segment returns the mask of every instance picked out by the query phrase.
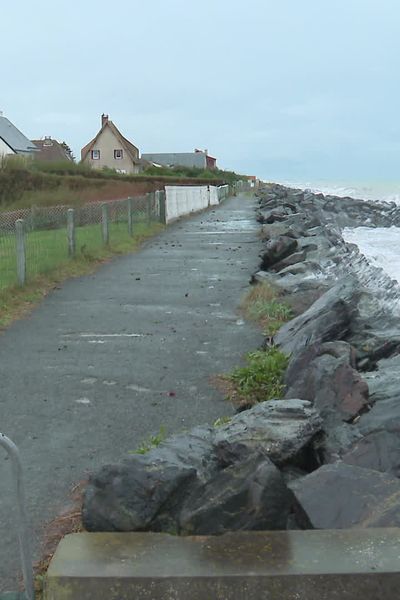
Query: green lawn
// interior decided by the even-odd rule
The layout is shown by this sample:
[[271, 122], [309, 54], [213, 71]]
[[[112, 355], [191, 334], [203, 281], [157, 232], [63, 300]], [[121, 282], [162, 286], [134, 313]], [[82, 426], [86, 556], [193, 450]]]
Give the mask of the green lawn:
[[[76, 229], [76, 255], [74, 261], [87, 261], [100, 260], [116, 253], [123, 253], [131, 250], [142, 236], [147, 234], [154, 224], [149, 225], [143, 222], [134, 222], [134, 234], [131, 238], [128, 233], [127, 223], [123, 222], [110, 223], [109, 233], [110, 241], [109, 247], [105, 248], [102, 239], [101, 224], [83, 226]], [[27, 283], [31, 282], [36, 276], [46, 274], [55, 270], [62, 269], [72, 260], [68, 257], [67, 234], [66, 228], [28, 232], [26, 236], [26, 257]], [[15, 235], [0, 235], [0, 290], [4, 290], [17, 285], [16, 254]]]

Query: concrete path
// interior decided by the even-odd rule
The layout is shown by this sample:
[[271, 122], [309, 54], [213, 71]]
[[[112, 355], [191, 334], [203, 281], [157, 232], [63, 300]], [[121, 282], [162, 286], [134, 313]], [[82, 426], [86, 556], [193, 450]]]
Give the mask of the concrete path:
[[[114, 260], [90, 276], [72, 280], [53, 292], [29, 317], [16, 323], [0, 336], [1, 391], [0, 396], [0, 431], [12, 438], [20, 448], [25, 470], [29, 514], [33, 523], [36, 554], [44, 523], [64, 509], [71, 486], [102, 464], [119, 460], [162, 426], [171, 433], [230, 414], [233, 410], [209, 381], [212, 375], [232, 370], [245, 352], [253, 349], [263, 340], [260, 332], [240, 318], [236, 309], [258, 264], [258, 255], [261, 245], [257, 235], [253, 198], [244, 195], [230, 199], [216, 209], [173, 224], [163, 233], [146, 244], [140, 252]], [[9, 461], [0, 456], [0, 591], [14, 588], [19, 559], [12, 518], [14, 502], [10, 489]]]

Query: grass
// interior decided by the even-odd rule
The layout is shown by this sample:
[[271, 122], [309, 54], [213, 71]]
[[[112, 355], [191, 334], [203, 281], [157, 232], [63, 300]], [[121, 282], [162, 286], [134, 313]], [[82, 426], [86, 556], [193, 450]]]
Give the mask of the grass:
[[246, 366], [235, 368], [230, 375], [224, 377], [227, 384], [228, 399], [236, 405], [240, 407], [249, 407], [261, 402], [273, 399], [279, 399], [283, 397], [285, 387], [283, 381], [284, 374], [288, 364], [288, 357], [281, 352], [276, 348], [272, 347], [267, 349], [253, 352], [246, 355]]
[[290, 320], [293, 316], [291, 308], [285, 303], [279, 300], [279, 293], [273, 286], [267, 283], [261, 283], [252, 287], [243, 300], [241, 304], [241, 309], [245, 317], [258, 323], [262, 328], [266, 336], [274, 336], [283, 324]]
[[16, 319], [25, 315], [50, 291], [68, 278], [84, 275], [93, 271], [99, 265], [117, 255], [129, 253], [135, 251], [145, 239], [154, 235], [163, 229], [162, 225], [155, 223], [148, 225], [144, 223], [138, 223], [134, 228], [134, 235], [130, 237], [125, 223], [115, 223], [110, 226], [110, 246], [104, 247], [102, 243], [100, 225], [93, 225], [77, 228], [77, 256], [73, 259], [68, 259], [67, 254], [66, 233], [65, 229], [33, 232], [27, 235], [27, 267], [28, 281], [26, 286], [21, 288], [16, 285], [15, 248], [10, 247], [8, 254], [0, 236], [0, 258], [1, 262], [0, 281], [0, 328], [4, 328]]
[[143, 455], [147, 453], [152, 449], [158, 447], [166, 438], [166, 431], [164, 426], [161, 426], [158, 433], [154, 435], [150, 435], [148, 439], [143, 442], [136, 450], [130, 452], [130, 454], [138, 454]]

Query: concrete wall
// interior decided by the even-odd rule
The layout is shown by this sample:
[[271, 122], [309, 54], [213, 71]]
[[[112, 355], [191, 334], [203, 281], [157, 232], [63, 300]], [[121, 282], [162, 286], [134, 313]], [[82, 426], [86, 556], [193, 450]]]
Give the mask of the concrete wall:
[[[121, 147], [121, 142], [114, 135], [109, 127], [105, 127], [92, 149], [93, 150], [100, 150], [100, 160], [92, 160], [90, 151], [84, 162], [90, 164], [92, 168], [99, 169], [106, 167], [118, 170], [121, 170], [131, 174], [139, 172], [139, 167], [133, 164], [133, 162], [125, 149]], [[123, 150], [123, 159], [114, 159], [114, 150], [121, 149]]]
[[181, 216], [196, 212], [210, 206], [219, 204], [220, 197], [225, 197], [220, 195], [219, 189], [215, 186], [165, 186], [166, 198], [165, 219], [167, 223], [176, 219]]
[[206, 155], [201, 152], [197, 153], [193, 152], [194, 153], [150, 153], [142, 154], [142, 158], [150, 162], [153, 162], [165, 166], [176, 166], [195, 167], [205, 169], [206, 167]]
[[15, 154], [15, 153], [1, 138], [0, 140], [0, 156], [7, 154]]

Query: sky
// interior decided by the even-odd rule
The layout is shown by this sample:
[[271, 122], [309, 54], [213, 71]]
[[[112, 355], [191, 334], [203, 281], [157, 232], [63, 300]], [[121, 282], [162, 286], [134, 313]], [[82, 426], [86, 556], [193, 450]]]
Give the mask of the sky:
[[101, 114], [106, 112], [124, 135], [144, 152], [184, 152], [206, 147], [222, 167], [276, 181], [400, 181], [400, 2], [396, 0], [235, 0], [140, 0], [83, 0], [22, 0], [4, 3], [0, 10], [2, 58], [0, 65], [0, 109], [30, 140], [47, 135], [69, 144], [77, 157], [82, 147], [99, 132]]

